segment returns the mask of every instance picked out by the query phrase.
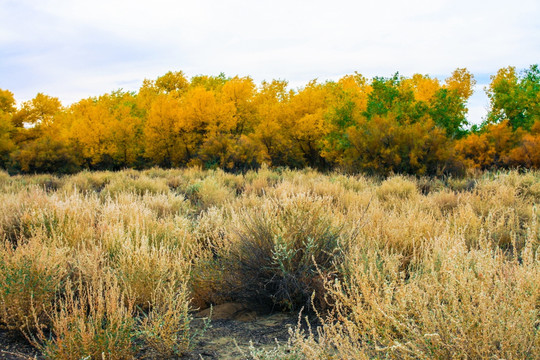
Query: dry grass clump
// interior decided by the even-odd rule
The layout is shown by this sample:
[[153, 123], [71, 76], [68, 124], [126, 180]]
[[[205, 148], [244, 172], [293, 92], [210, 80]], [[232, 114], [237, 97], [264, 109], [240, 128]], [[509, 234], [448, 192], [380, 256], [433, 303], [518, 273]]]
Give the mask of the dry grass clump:
[[264, 196], [268, 189], [275, 186], [283, 180], [282, 174], [276, 171], [273, 171], [268, 168], [267, 165], [263, 165], [258, 171], [248, 171], [244, 176], [244, 191], [248, 196], [254, 194], [258, 196]]
[[224, 204], [235, 196], [233, 191], [222, 182], [220, 178], [208, 177], [200, 181], [189, 186], [186, 190], [186, 196], [201, 210], [207, 209], [213, 206], [220, 206]]
[[225, 270], [226, 282], [229, 287], [230, 296], [235, 299], [264, 304], [284, 309], [296, 309], [308, 304], [314, 291], [320, 291], [315, 295], [322, 302], [321, 272], [329, 276], [335, 272], [334, 262], [341, 256], [340, 238], [341, 228], [335, 224], [331, 213], [327, 211], [329, 204], [320, 198], [312, 198], [302, 193], [288, 198], [277, 199], [265, 203], [261, 209], [254, 209], [243, 214], [240, 227], [236, 231], [236, 235], [225, 260]]
[[[29, 205], [29, 201], [36, 200], [39, 196], [36, 192], [30, 196], [30, 191], [27, 192], [11, 193], [4, 193], [0, 194], [0, 201], [2, 201], [2, 207], [0, 207], [0, 237], [8, 240], [14, 244], [18, 242], [22, 238], [27, 238], [31, 235], [33, 219], [31, 206]], [[47, 200], [45, 195], [43, 195], [42, 199]]]
[[540, 177], [538, 172], [531, 171], [527, 171], [524, 173], [520, 173], [516, 171], [508, 171], [510, 172], [499, 173], [497, 177], [497, 181], [515, 188], [517, 194], [536, 202], [540, 201]]
[[6, 171], [2, 170], [0, 170], [0, 185], [4, 186], [9, 183], [11, 182], [11, 176]]
[[59, 189], [63, 186], [63, 179], [57, 177], [53, 175], [45, 174], [36, 175], [29, 177], [25, 176], [26, 182], [26, 186], [35, 186], [42, 189], [46, 191], [55, 191]]
[[271, 351], [253, 349], [251, 356], [256, 359], [481, 358], [536, 359], [540, 353], [539, 317], [540, 289], [540, 214], [539, 210], [540, 172], [477, 173], [474, 178], [420, 179], [396, 176], [383, 180], [333, 173], [326, 175], [310, 170], [271, 170], [266, 167], [240, 175], [197, 169], [80, 173], [71, 177], [0, 175], [0, 327], [23, 331], [51, 358], [168, 358], [184, 354], [194, 345], [191, 318], [192, 310], [233, 300], [264, 305], [267, 309], [288, 310], [304, 307], [319, 314], [322, 327], [304, 332], [299, 328], [291, 333], [290, 341]]
[[0, 218], [2, 222], [0, 229], [0, 236], [3, 236], [14, 244], [38, 234], [46, 237], [45, 242], [56, 241], [62, 243], [79, 245], [89, 242], [93, 238], [92, 227], [96, 221], [96, 212], [99, 205], [99, 199], [95, 196], [83, 195], [76, 192], [58, 192], [48, 193], [41, 189], [34, 187], [30, 187], [26, 191], [0, 194], [0, 199], [5, 205], [0, 211]]
[[189, 239], [189, 222], [183, 214], [173, 213], [166, 215], [167, 204], [163, 205], [162, 209], [157, 212], [155, 207], [156, 199], [163, 199], [163, 195], [146, 196], [140, 197], [132, 193], [121, 193], [114, 199], [105, 200], [99, 207], [98, 218], [93, 230], [97, 238], [96, 242], [104, 247], [112, 258], [124, 246], [141, 246], [146, 244], [150, 247], [166, 247], [173, 248], [181, 246]]
[[373, 180], [369, 178], [362, 176], [363, 175], [348, 176], [341, 174], [332, 174], [329, 179], [331, 182], [338, 183], [341, 185], [347, 190], [355, 192], [360, 192], [365, 190], [373, 186]]
[[526, 188], [524, 192], [527, 195], [531, 197], [532, 201], [536, 202], [534, 203], [539, 203], [540, 201], [540, 181], [537, 181], [537, 182]]
[[401, 176], [394, 176], [382, 182], [376, 191], [377, 196], [384, 202], [395, 202], [407, 200], [412, 199], [418, 195], [418, 192], [416, 182], [405, 177]]
[[55, 297], [59, 292], [63, 291], [64, 284], [68, 279], [70, 274], [68, 261], [69, 253], [67, 249], [45, 247], [40, 239], [36, 238], [15, 246], [6, 240], [0, 243], [0, 324], [9, 329], [15, 329], [25, 332], [34, 328], [37, 320], [39, 324], [47, 323], [49, 315], [53, 309]]
[[445, 182], [447, 182], [447, 186], [453, 191], [460, 192], [470, 192], [474, 190], [477, 184], [477, 182], [475, 178], [450, 178]]
[[131, 192], [140, 196], [147, 194], [161, 194], [169, 192], [169, 187], [164, 178], [152, 178], [144, 175], [140, 176], [137, 172], [132, 171], [117, 174], [103, 189], [104, 193], [113, 197], [126, 192]]
[[149, 196], [144, 200], [145, 204], [155, 215], [158, 219], [164, 218], [168, 218], [173, 217], [177, 215], [183, 215], [188, 214], [192, 211], [192, 207], [183, 195], [171, 193], [166, 193], [153, 196]]
[[[151, 190], [155, 185], [150, 178], [136, 172], [100, 173], [97, 187], [90, 186], [83, 191], [76, 183], [97, 178], [93, 173], [75, 175], [73, 184], [68, 177], [63, 186], [54, 191], [45, 189], [30, 177], [10, 179], [14, 182], [21, 181], [31, 185], [18, 189], [10, 185], [0, 189], [0, 198], [6, 206], [0, 209], [2, 245], [0, 251], [0, 327], [22, 331], [39, 345], [47, 357], [60, 359], [83, 358], [132, 358], [140, 349], [149, 327], [158, 326], [156, 321], [143, 323], [136, 321], [138, 317], [161, 318], [183, 311], [183, 318], [172, 316], [169, 322], [178, 324], [191, 319], [186, 309], [191, 309], [187, 287], [191, 264], [196, 253], [189, 236], [191, 207], [180, 194], [171, 193], [166, 185], [158, 191]], [[176, 335], [161, 333], [153, 337], [153, 342], [178, 339], [177, 350], [186, 348], [185, 338], [192, 336], [188, 327], [176, 329]], [[163, 293], [166, 288], [178, 295], [167, 300], [162, 296], [160, 307], [156, 307], [157, 294]], [[166, 179], [158, 179], [164, 184]]]
[[302, 336], [296, 339], [296, 350], [311, 358], [336, 358], [359, 359], [377, 358], [406, 359], [489, 358], [508, 358], [535, 359], [540, 351], [540, 335], [538, 331], [538, 302], [540, 298], [540, 278], [538, 248], [521, 255], [523, 263], [517, 257], [509, 261], [502, 251], [493, 251], [487, 241], [481, 249], [468, 251], [464, 238], [448, 235], [433, 239], [433, 248], [411, 272], [408, 278], [404, 278], [397, 259], [389, 254], [358, 248], [355, 252], [347, 254], [344, 266], [347, 276], [341, 281], [327, 282], [326, 287], [331, 297], [336, 298], [336, 305], [329, 317], [322, 318], [324, 325], [318, 339]]
[[166, 171], [165, 178], [169, 187], [173, 190], [183, 194], [187, 193], [190, 186], [200, 181], [208, 176], [208, 173], [204, 171], [197, 167], [190, 167], [190, 168], [179, 170], [170, 170]]
[[264, 196], [266, 191], [270, 185], [268, 181], [268, 178], [262, 176], [258, 177], [252, 177], [250, 176], [251, 179], [247, 182], [246, 183], [245, 188], [244, 190], [246, 194], [251, 195], [253, 194], [257, 196]]
[[192, 319], [188, 287], [186, 283], [182, 283], [179, 287], [169, 284], [159, 288], [151, 302], [152, 306], [148, 313], [143, 315], [138, 328], [138, 334], [144, 345], [149, 353], [150, 357], [162, 359], [182, 356], [193, 347], [193, 341], [198, 332], [192, 332], [190, 326]]
[[430, 198], [432, 201], [432, 205], [434, 209], [439, 209], [442, 214], [447, 214], [451, 212], [458, 207], [460, 195], [452, 191], [444, 190], [439, 192], [434, 193]]
[[67, 284], [65, 295], [56, 302], [56, 310], [51, 317], [52, 338], [48, 339], [42, 331], [38, 336], [44, 342], [41, 346], [45, 356], [52, 359], [120, 359], [132, 359], [135, 352], [133, 341], [136, 334], [135, 321], [133, 315], [135, 310], [132, 302], [121, 289], [115, 277], [104, 271], [99, 278], [94, 278], [90, 284]]
[[130, 293], [134, 303], [139, 308], [145, 310], [151, 307], [155, 299], [156, 293], [163, 286], [167, 286], [175, 288], [181, 286], [190, 269], [190, 264], [185, 260], [190, 258], [182, 251], [173, 251], [164, 247], [158, 248], [145, 245], [140, 246], [128, 247], [123, 247], [120, 249], [111, 265], [114, 270], [122, 288], [126, 291]]
[[[456, 227], [465, 229], [465, 236], [469, 244], [473, 245], [478, 243], [480, 231], [484, 230], [492, 241], [500, 247], [514, 251], [519, 249], [524, 245], [528, 226], [532, 218], [532, 208], [535, 203], [530, 197], [520, 194], [519, 187], [511, 185], [513, 176], [511, 172], [508, 176], [503, 174], [491, 177], [487, 176], [478, 180], [474, 191], [461, 194], [460, 199], [461, 206], [456, 210], [459, 215], [455, 222]], [[465, 211], [466, 207], [471, 209]]]
[[[142, 171], [124, 170], [127, 171], [133, 171], [134, 173], [138, 173], [150, 177], [148, 178], [169, 179], [185, 175], [186, 170], [182, 169], [165, 169], [157, 167], [155, 167]], [[192, 170], [196, 172], [200, 172], [200, 169], [192, 168]]]
[[436, 193], [442, 191], [447, 187], [442, 179], [425, 177], [421, 177], [416, 180], [417, 186], [419, 191], [424, 195], [428, 195], [432, 193]]
[[76, 174], [69, 177], [69, 181], [64, 182], [64, 188], [70, 190], [74, 188], [83, 193], [95, 192], [99, 193], [109, 183], [111, 178], [113, 177], [113, 173], [109, 172], [90, 172], [86, 170], [77, 174]]

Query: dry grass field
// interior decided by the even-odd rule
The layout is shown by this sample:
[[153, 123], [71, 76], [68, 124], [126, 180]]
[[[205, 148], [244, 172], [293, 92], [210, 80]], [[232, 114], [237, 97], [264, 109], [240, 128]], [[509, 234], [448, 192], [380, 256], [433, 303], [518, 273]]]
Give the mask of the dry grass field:
[[536, 359], [540, 358], [540, 172], [483, 173], [469, 178], [428, 179], [397, 176], [381, 179], [311, 171], [269, 170], [236, 174], [192, 169], [107, 172], [85, 172], [60, 178], [51, 175], [15, 176], [0, 172], [0, 327], [25, 334], [46, 359], [116, 359], [181, 357], [194, 349], [198, 333], [192, 327], [194, 310], [230, 302], [250, 304], [269, 311], [297, 312], [317, 317], [319, 326], [291, 328], [289, 341], [270, 349], [253, 346], [247, 356], [254, 359]]

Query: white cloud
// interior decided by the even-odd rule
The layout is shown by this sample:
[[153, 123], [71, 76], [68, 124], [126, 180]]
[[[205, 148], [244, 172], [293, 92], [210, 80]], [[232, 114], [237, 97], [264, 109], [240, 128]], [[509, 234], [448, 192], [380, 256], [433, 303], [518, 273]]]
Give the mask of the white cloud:
[[[445, 78], [456, 67], [466, 67], [474, 73], [491, 74], [501, 67], [511, 65], [522, 68], [540, 60], [540, 4], [537, 0], [493, 1], [394, 0], [374, 1], [299, 1], [287, 0], [183, 1], [163, 0], [145, 1], [105, 0], [83, 1], [53, 0], [0, 0], [0, 87], [11, 89], [19, 100], [30, 99], [40, 90], [58, 97], [66, 103], [122, 87], [134, 91], [144, 78], [154, 78], [167, 71], [182, 69], [189, 75], [226, 73], [230, 75], [250, 75], [257, 81], [273, 78], [287, 79], [296, 86], [314, 78], [327, 79], [358, 71], [369, 77], [377, 75], [387, 76], [397, 71], [407, 76], [417, 72]], [[477, 107], [469, 109], [471, 122], [479, 122], [483, 110]]]
[[468, 118], [471, 125], [475, 124], [479, 124], [484, 121], [488, 111], [489, 105], [489, 100], [487, 96], [484, 91], [484, 88], [489, 84], [482, 84], [478, 83], [474, 88], [475, 92], [471, 97], [468, 102]]

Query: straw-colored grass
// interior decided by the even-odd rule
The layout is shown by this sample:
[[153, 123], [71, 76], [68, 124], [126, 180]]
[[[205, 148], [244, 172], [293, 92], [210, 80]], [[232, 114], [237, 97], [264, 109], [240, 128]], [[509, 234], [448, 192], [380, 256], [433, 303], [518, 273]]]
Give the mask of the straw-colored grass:
[[310, 331], [292, 330], [289, 342], [271, 351], [252, 348], [253, 359], [369, 359], [373, 358], [418, 359], [478, 358], [533, 359], [540, 357], [540, 172], [510, 172], [478, 174], [470, 178], [429, 179], [394, 176], [385, 180], [334, 173], [324, 175], [308, 169], [300, 171], [260, 169], [242, 175], [196, 169], [157, 170], [84, 173], [60, 178], [50, 175], [12, 177], [0, 171], [0, 327], [24, 332], [48, 357], [56, 359], [94, 358], [123, 359], [149, 355], [164, 358], [185, 354], [195, 345], [190, 325], [193, 310], [229, 301], [255, 302], [270, 309], [287, 311], [298, 309], [318, 314], [321, 327]]

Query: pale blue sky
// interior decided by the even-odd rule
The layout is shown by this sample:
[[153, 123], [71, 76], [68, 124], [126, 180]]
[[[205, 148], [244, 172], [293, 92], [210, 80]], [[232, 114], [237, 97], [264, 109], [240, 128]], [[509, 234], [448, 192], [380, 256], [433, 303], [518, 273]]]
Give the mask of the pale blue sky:
[[439, 0], [317, 1], [273, 1], [243, 0], [228, 1], [116, 0], [71, 1], [63, 0], [0, 0], [0, 88], [11, 90], [19, 102], [31, 99], [39, 91], [58, 97], [66, 105], [85, 97], [98, 95], [116, 89], [137, 90], [144, 78], [153, 79], [170, 70], [182, 70], [189, 76], [224, 72], [228, 75], [252, 76], [256, 82], [278, 78], [288, 80], [292, 87], [302, 86], [312, 79], [335, 79], [357, 71], [368, 77], [389, 76], [397, 71], [407, 76], [417, 73], [427, 74], [444, 79], [457, 67], [466, 67], [475, 74], [478, 82], [477, 91], [469, 103], [469, 120], [478, 123], [485, 114], [487, 99], [482, 89], [497, 69], [510, 65], [521, 69], [540, 61], [540, 0], [489, 1]]

